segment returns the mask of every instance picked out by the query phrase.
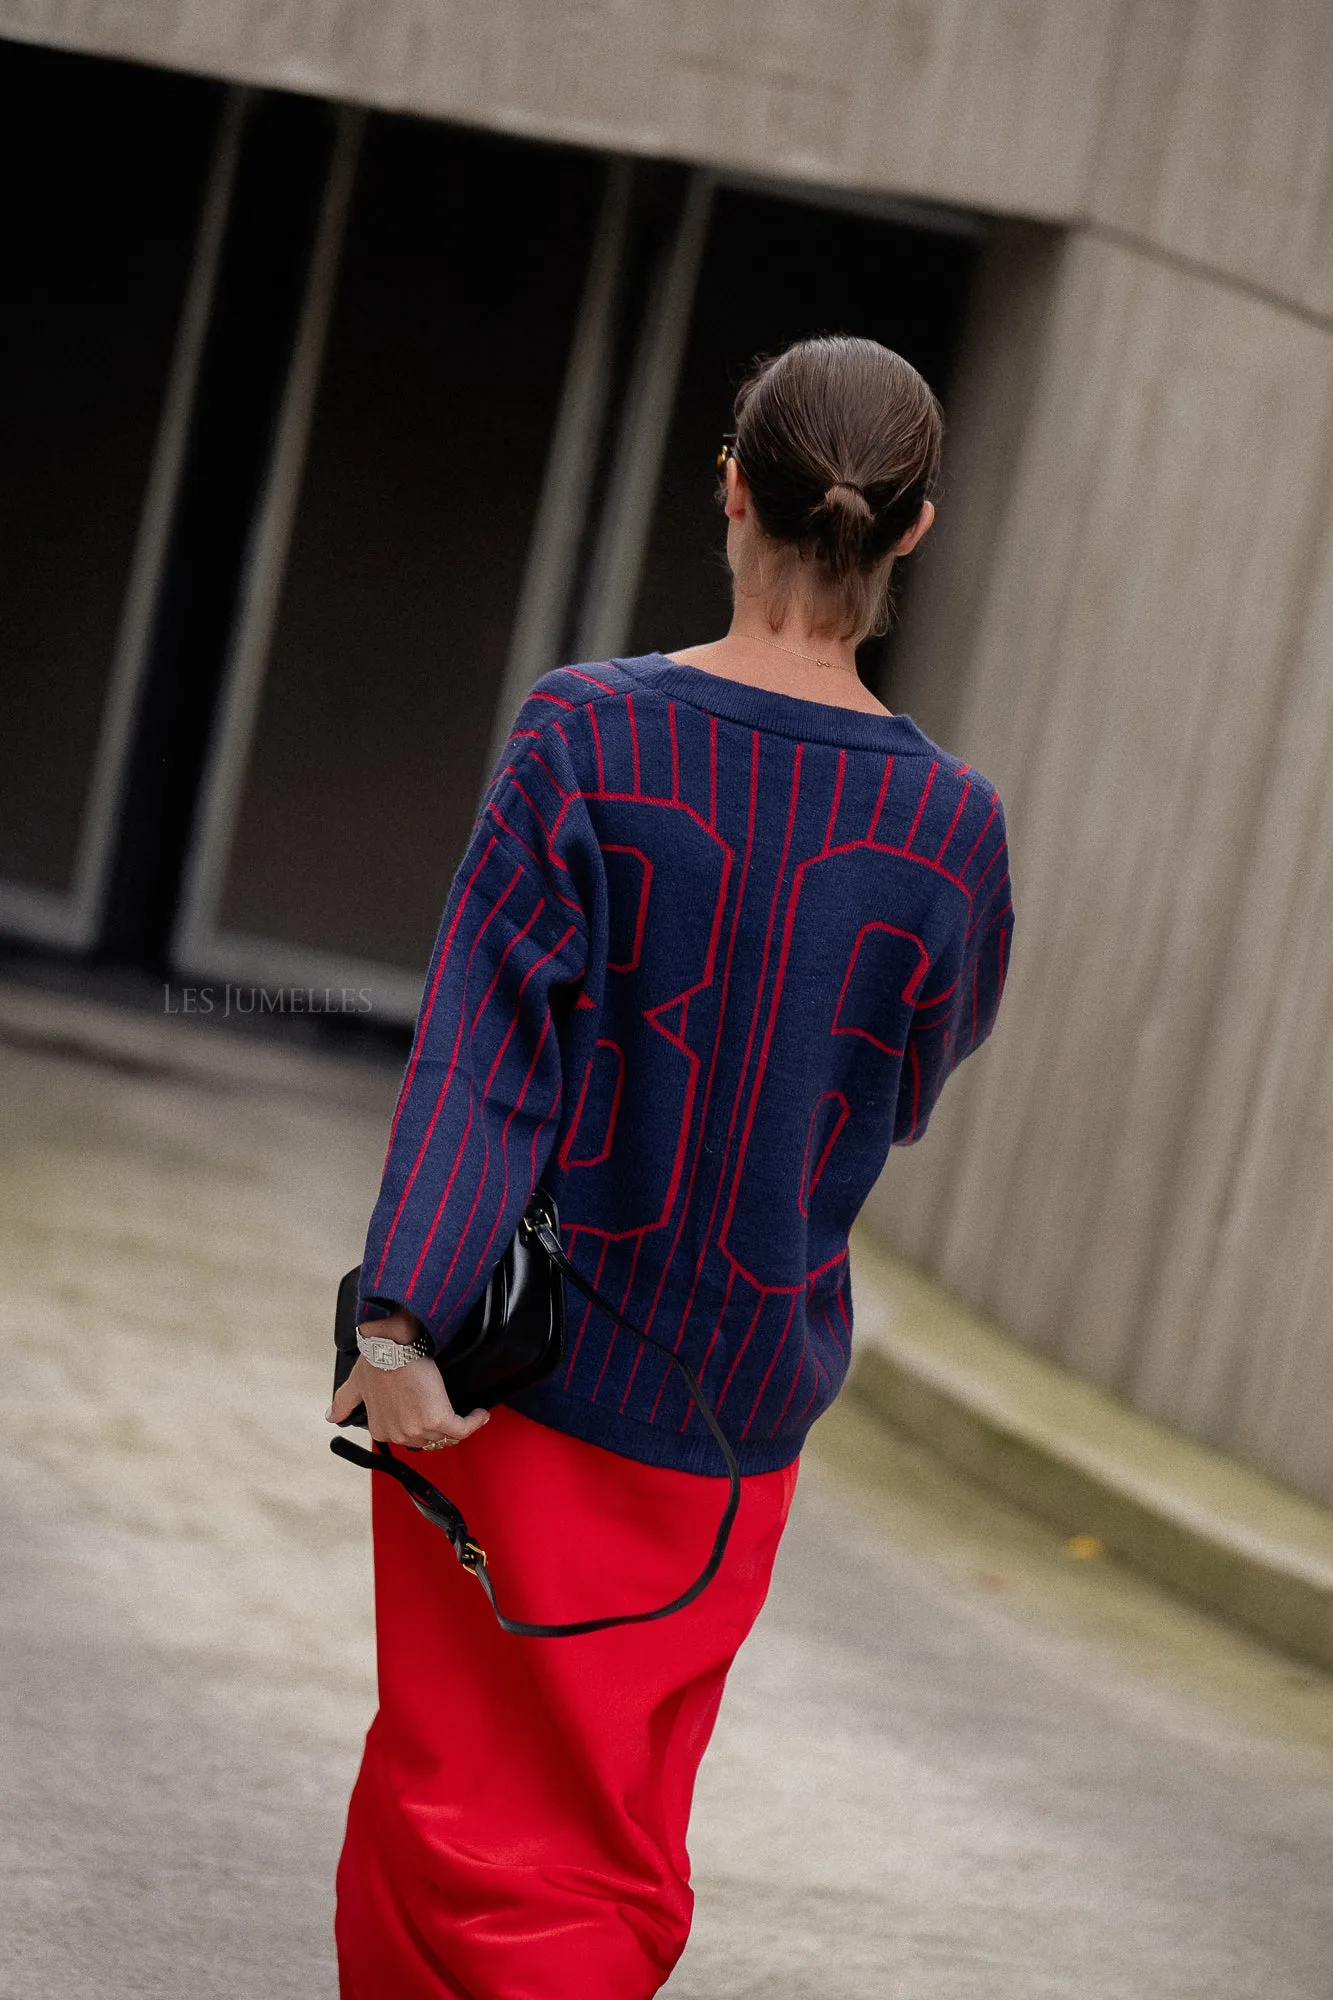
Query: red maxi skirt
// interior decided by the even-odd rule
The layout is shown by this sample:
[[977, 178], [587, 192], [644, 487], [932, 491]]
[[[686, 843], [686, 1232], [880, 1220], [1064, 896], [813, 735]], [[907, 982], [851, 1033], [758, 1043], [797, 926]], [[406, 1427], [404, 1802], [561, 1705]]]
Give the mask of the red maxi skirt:
[[[659, 1991], [685, 1947], [692, 1911], [686, 1832], [696, 1772], [712, 1731], [729, 1666], [760, 1611], [797, 1480], [797, 1465], [747, 1478], [723, 1569], [692, 1605], [662, 1621], [563, 1640], [516, 1638], [498, 1628], [479, 1586], [394, 1481], [372, 1479], [380, 1707], [368, 1735], [338, 1872], [337, 1938], [342, 2000], [643, 2000]], [[483, 1431], [454, 1451], [407, 1455], [457, 1501], [487, 1553], [501, 1605], [509, 1615], [543, 1623], [650, 1607], [677, 1594], [704, 1563], [726, 1496], [725, 1481], [640, 1464], [500, 1408]]]

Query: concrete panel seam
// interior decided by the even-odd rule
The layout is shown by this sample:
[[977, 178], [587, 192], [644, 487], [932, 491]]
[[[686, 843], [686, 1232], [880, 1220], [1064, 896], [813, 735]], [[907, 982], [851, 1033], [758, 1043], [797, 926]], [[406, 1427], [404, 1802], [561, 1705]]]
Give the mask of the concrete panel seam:
[[1333, 332], [1333, 314], [1321, 313], [1279, 292], [1206, 260], [1192, 257], [1164, 246], [1143, 235], [1085, 215], [1070, 224], [1072, 233], [1083, 234], [1124, 250], [1137, 253], [1159, 265], [1240, 295], [1323, 332]]

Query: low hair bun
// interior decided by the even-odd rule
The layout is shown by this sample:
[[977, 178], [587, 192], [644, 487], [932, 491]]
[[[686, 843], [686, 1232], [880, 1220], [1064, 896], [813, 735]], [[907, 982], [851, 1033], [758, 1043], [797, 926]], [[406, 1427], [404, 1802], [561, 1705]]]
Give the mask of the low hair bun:
[[828, 487], [811, 520], [815, 552], [825, 564], [833, 578], [839, 580], [866, 567], [868, 537], [874, 523], [874, 513], [862, 488], [851, 480], [836, 480]]
[[859, 501], [867, 514], [870, 510], [863, 489], [854, 482], [837, 480], [824, 493], [824, 504], [830, 507], [849, 504], [838, 496], [851, 496], [852, 502]]

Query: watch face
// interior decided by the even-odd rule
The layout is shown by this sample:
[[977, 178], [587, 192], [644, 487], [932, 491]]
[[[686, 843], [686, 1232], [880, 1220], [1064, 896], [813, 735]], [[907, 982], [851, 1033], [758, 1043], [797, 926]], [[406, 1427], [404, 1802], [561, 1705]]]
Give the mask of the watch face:
[[371, 1336], [367, 1340], [368, 1358], [373, 1366], [381, 1369], [392, 1368], [398, 1365], [399, 1354], [398, 1345], [391, 1338]]

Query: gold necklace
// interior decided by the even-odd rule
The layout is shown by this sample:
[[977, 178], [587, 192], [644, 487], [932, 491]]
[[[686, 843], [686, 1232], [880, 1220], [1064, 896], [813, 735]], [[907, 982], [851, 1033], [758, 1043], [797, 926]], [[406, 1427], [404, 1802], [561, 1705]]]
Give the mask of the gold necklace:
[[753, 634], [744, 634], [746, 638], [752, 639], [757, 643], [768, 645], [808, 664], [813, 664], [820, 668], [848, 672], [859, 678], [855, 664], [848, 668], [834, 661], [821, 656], [810, 656], [799, 652], [776, 641]]

